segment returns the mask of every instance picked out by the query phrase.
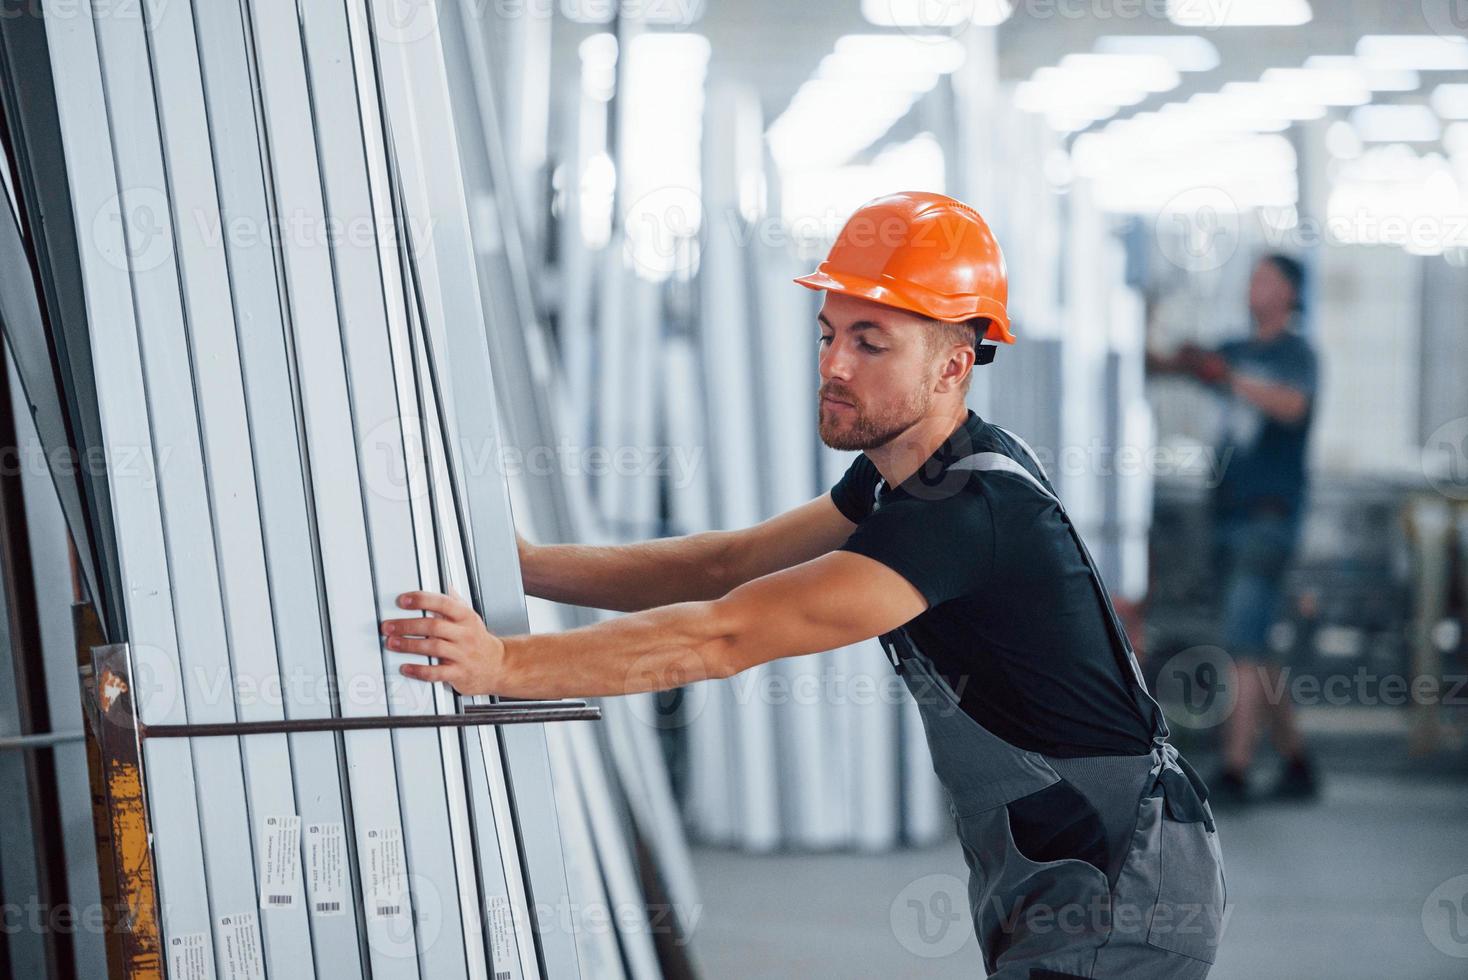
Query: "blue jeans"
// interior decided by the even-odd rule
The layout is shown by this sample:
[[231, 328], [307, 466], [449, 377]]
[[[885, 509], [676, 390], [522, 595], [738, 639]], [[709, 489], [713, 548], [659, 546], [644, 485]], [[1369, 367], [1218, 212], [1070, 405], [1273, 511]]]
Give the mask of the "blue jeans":
[[1221, 643], [1233, 656], [1267, 662], [1278, 662], [1283, 658], [1272, 650], [1268, 635], [1279, 614], [1284, 574], [1294, 554], [1300, 528], [1299, 517], [1273, 512], [1217, 518], [1214, 531], [1214, 556], [1221, 592]]

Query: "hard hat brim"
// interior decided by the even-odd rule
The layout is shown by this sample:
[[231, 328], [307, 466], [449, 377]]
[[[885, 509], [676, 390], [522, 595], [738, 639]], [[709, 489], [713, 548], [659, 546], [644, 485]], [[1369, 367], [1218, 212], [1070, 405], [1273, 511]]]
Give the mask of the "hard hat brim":
[[1003, 307], [984, 297], [949, 297], [932, 294], [920, 296], [911, 295], [914, 290], [901, 291], [892, 285], [847, 273], [836, 273], [819, 270], [792, 280], [813, 290], [838, 292], [947, 322], [960, 322], [977, 317], [987, 317], [990, 325], [982, 339], [1012, 344], [1016, 341], [1009, 329], [1008, 315]]

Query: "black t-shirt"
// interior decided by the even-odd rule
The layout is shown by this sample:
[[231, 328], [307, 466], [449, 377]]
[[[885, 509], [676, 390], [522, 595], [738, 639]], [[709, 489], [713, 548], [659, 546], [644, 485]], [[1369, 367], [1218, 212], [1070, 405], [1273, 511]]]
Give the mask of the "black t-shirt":
[[1039, 475], [1022, 448], [970, 410], [967, 419], [912, 477], [896, 488], [888, 487], [867, 455], [859, 455], [830, 493], [835, 504], [857, 527], [840, 548], [875, 559], [902, 575], [927, 598], [929, 608], [904, 625], [909, 635], [959, 694], [964, 711], [995, 735], [1023, 749], [1061, 757], [1144, 754], [1151, 749], [1150, 732], [1124, 680], [1102, 606], [1084, 560], [1055, 504], [1019, 475], [997, 471], [946, 470], [949, 463], [976, 452], [993, 451], [1010, 457]]

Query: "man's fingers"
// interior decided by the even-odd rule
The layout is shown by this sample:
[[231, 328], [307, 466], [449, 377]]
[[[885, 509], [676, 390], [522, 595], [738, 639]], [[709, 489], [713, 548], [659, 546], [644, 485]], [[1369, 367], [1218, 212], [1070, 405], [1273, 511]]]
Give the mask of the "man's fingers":
[[457, 639], [463, 636], [465, 627], [449, 618], [431, 617], [412, 617], [390, 620], [385, 620], [380, 623], [380, 631], [383, 636], [431, 637], [450, 639]]
[[459, 599], [439, 593], [423, 591], [412, 591], [401, 594], [398, 598], [399, 605], [404, 608], [429, 611], [457, 623], [475, 615], [471, 606]]
[[451, 643], [438, 638], [415, 638], [399, 636], [393, 636], [388, 639], [388, 648], [395, 651], [432, 657], [444, 661], [452, 662], [457, 660], [459, 656], [458, 648]]
[[455, 675], [451, 667], [440, 665], [406, 664], [400, 667], [400, 673], [410, 678], [432, 683], [452, 683], [451, 677]]

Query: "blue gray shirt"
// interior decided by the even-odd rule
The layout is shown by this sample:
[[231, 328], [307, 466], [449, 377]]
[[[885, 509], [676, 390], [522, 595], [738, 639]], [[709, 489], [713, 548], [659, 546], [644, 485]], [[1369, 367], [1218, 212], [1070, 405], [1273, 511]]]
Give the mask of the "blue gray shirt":
[[1308, 432], [1313, 415], [1318, 379], [1317, 357], [1308, 340], [1291, 328], [1267, 341], [1255, 337], [1227, 342], [1217, 349], [1236, 374], [1289, 386], [1303, 391], [1310, 401], [1304, 417], [1290, 424], [1272, 418], [1243, 398], [1230, 394], [1226, 399], [1219, 449], [1224, 471], [1214, 496], [1215, 509], [1224, 516], [1241, 516], [1266, 508], [1297, 516], [1303, 504], [1307, 480], [1306, 453]]

